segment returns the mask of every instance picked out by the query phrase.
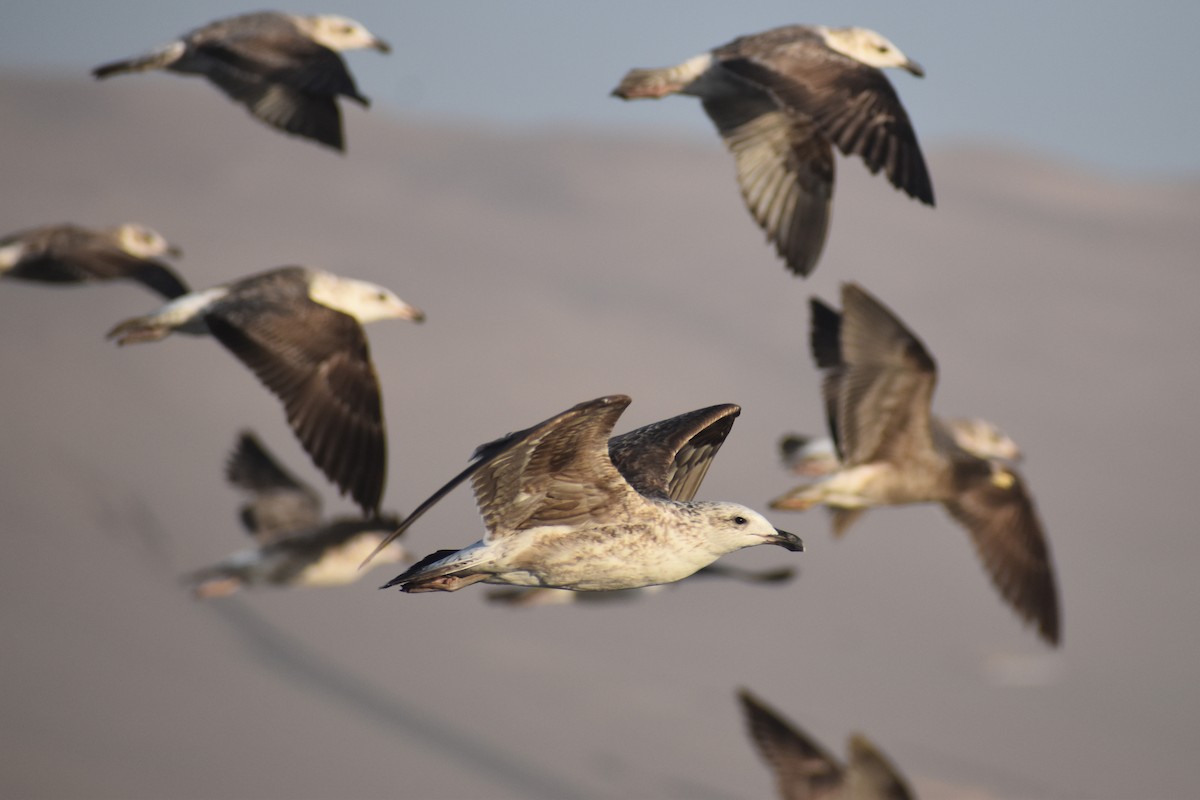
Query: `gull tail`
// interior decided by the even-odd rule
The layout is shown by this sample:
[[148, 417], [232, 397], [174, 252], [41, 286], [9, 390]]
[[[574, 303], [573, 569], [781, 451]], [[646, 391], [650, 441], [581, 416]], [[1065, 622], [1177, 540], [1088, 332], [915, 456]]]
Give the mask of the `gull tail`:
[[172, 331], [172, 327], [164, 324], [158, 319], [158, 315], [147, 316], [130, 318], [114, 326], [105, 336], [109, 339], [115, 339], [118, 345], [157, 341], [163, 339]]
[[380, 588], [398, 587], [407, 594], [434, 591], [454, 591], [487, 578], [492, 573], [477, 571], [473, 568], [486, 559], [486, 555], [480, 552], [482, 544], [459, 550], [440, 550], [422, 559]]
[[645, 69], [639, 68], [631, 69], [611, 93], [612, 95], [626, 100], [644, 98], [659, 98], [682, 91], [712, 66], [712, 56], [708, 52], [680, 64], [672, 67]]
[[159, 48], [142, 56], [103, 64], [93, 69], [91, 74], [98, 79], [103, 79], [117, 74], [146, 71], [166, 68], [179, 59], [184, 53], [186, 46], [183, 42], [177, 41]]

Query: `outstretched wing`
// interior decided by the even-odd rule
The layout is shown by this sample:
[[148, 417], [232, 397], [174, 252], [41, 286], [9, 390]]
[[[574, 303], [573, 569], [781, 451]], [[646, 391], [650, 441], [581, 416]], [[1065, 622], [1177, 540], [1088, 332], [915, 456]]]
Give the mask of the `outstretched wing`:
[[693, 499], [716, 453], [723, 443], [741, 409], [735, 404], [722, 404], [704, 408], [651, 424], [612, 438], [608, 445], [610, 457], [617, 469], [634, 489], [644, 495], [653, 495], [680, 501]]
[[237, 443], [226, 464], [226, 478], [231, 484], [253, 494], [253, 500], [241, 509], [241, 519], [247, 529], [261, 545], [267, 545], [298, 533], [311, 531], [320, 523], [321, 501], [316, 492], [295, 478], [278, 464], [252, 432], [243, 431]]
[[750, 734], [761, 756], [771, 768], [776, 780], [779, 796], [784, 800], [812, 800], [829, 796], [841, 786], [844, 778], [843, 769], [838, 760], [802, 731], [791, 725], [749, 691], [742, 689], [738, 694]]

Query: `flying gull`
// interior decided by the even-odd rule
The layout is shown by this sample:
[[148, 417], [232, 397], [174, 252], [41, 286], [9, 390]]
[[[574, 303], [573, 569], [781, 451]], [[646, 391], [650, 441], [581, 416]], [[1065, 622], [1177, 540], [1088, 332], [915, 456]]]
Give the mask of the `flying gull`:
[[1054, 645], [1060, 642], [1059, 600], [1049, 547], [1032, 500], [1019, 474], [1004, 460], [976, 455], [961, 447], [931, 415], [930, 405], [937, 377], [936, 364], [924, 345], [891, 311], [856, 284], [843, 285], [841, 314], [813, 297], [810, 345], [818, 367], [825, 371], [822, 389], [831, 431], [842, 466], [830, 476], [796, 488], [771, 502], [772, 509], [803, 510], [820, 503], [835, 509], [835, 530], [844, 531], [867, 507], [938, 501], [970, 534], [977, 551], [997, 590], [1024, 620], [1034, 623], [1043, 639]]
[[379, 385], [361, 324], [390, 317], [420, 322], [425, 314], [381, 286], [305, 267], [289, 265], [178, 298], [149, 315], [127, 319], [107, 334], [121, 345], [159, 340], [176, 331], [195, 335], [212, 334], [259, 377], [260, 381], [283, 402], [290, 426], [318, 467], [344, 492], [348, 492], [367, 514], [377, 514], [386, 472], [386, 439]]
[[60, 224], [22, 230], [0, 239], [0, 276], [47, 283], [74, 283], [132, 278], [170, 300], [188, 292], [187, 286], [171, 268], [157, 259], [164, 255], [177, 257], [182, 253], [158, 232], [137, 223], [127, 223], [109, 229], [92, 229], [72, 224]]
[[780, 800], [908, 800], [916, 796], [903, 777], [887, 757], [864, 736], [856, 733], [849, 738], [849, 762], [843, 764], [806, 733], [790, 724], [772, 709], [744, 688], [738, 695], [750, 734], [760, 754], [773, 771]]
[[[984, 459], [1000, 459], [1012, 462], [1021, 461], [1021, 452], [1015, 441], [992, 422], [980, 418], [970, 417], [942, 418], [933, 414], [931, 424], [940, 430], [937, 436], [950, 437], [956, 445], [969, 453]], [[785, 466], [795, 474], [813, 477], [825, 476], [834, 472], [841, 466], [832, 437], [813, 437], [795, 433], [786, 435], [780, 440], [779, 447]]]
[[775, 544], [796, 552], [803, 549], [799, 537], [776, 529], [760, 513], [734, 503], [672, 499], [672, 494], [692, 497], [741, 408], [735, 405], [713, 406], [640, 428], [611, 443], [609, 438], [616, 420], [632, 400], [625, 395], [613, 395], [580, 404], [541, 423], [486, 444], [476, 449], [472, 464], [419, 506], [392, 537], [397, 536], [457, 485], [469, 478], [488, 532], [482, 540], [460, 550], [442, 550], [427, 557], [383, 587], [399, 586], [404, 592], [453, 591], [477, 582], [592, 591], [619, 590], [672, 582], [687, 577], [727, 553], [752, 545]]
[[346, 97], [367, 108], [369, 100], [360, 93], [339, 52], [367, 47], [387, 54], [391, 47], [356, 21], [336, 15], [299, 15], [270, 11], [228, 17], [193, 30], [143, 56], [101, 65], [91, 72], [98, 79], [122, 73], [164, 69], [176, 73], [202, 75], [261, 121], [285, 132], [311, 139], [342, 152], [345, 148], [338, 97]]
[[873, 174], [883, 170], [893, 185], [926, 204], [934, 205], [932, 184], [913, 128], [897, 94], [880, 68], [900, 67], [921, 78], [923, 70], [880, 34], [864, 28], [790, 25], [743, 37], [670, 68], [630, 70], [612, 94], [623, 99], [658, 98], [675, 93], [697, 96], [735, 158], [739, 185], [749, 210], [792, 272], [805, 277], [814, 270], [826, 239], [834, 181], [833, 145], [847, 156], [858, 155]]
[[[327, 586], [351, 583], [363, 575], [358, 566], [400, 522], [399, 517], [322, 519], [320, 497], [279, 465], [252, 433], [243, 432], [226, 466], [226, 477], [231, 484], [249, 493], [253, 499], [241, 509], [241, 520], [256, 546], [238, 552], [218, 563], [190, 574], [187, 579], [198, 599], [225, 596], [251, 586]], [[380, 553], [381, 562], [396, 563], [407, 558], [403, 548], [395, 541]]]

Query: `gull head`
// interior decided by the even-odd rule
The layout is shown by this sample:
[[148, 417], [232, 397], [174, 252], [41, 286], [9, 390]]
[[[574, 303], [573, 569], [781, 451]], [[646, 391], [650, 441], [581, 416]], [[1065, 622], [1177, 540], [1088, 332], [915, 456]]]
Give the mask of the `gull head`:
[[872, 30], [859, 27], [828, 28], [823, 31], [826, 44], [832, 49], [869, 66], [880, 68], [896, 67], [904, 69], [918, 77], [924, 77], [924, 70], [920, 65], [909, 59], [892, 43], [880, 34]]
[[712, 549], [719, 554], [729, 553], [746, 547], [767, 544], [777, 545], [794, 552], [803, 551], [803, 544], [798, 536], [775, 528], [768, 520], [756, 511], [734, 503], [714, 502], [694, 504], [701, 513], [705, 524], [706, 535]]
[[980, 418], [953, 418], [946, 421], [958, 446], [969, 453], [983, 459], [998, 459], [1010, 462], [1017, 462], [1021, 460], [1022, 454], [1019, 447], [1015, 441], [991, 422]]
[[425, 318], [424, 312], [404, 301], [389, 289], [370, 282], [347, 278], [318, 270], [312, 270], [308, 293], [313, 301], [349, 315], [361, 323], [387, 319], [398, 319], [420, 322]]
[[360, 22], [338, 15], [315, 15], [300, 18], [301, 24], [313, 41], [335, 51], [341, 51], [370, 48], [386, 54], [392, 49], [387, 42], [371, 34]]
[[182, 254], [179, 248], [170, 244], [163, 236], [153, 229], [134, 223], [127, 223], [117, 227], [115, 231], [118, 246], [127, 253], [139, 258], [153, 258], [164, 255], [177, 257]]

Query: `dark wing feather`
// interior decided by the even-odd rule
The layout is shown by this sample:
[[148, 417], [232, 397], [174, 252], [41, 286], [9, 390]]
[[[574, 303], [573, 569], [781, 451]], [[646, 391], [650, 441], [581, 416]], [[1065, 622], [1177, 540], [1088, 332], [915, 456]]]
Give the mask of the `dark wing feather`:
[[207, 74], [208, 78], [232, 98], [245, 106], [256, 117], [267, 124], [285, 132], [311, 139], [339, 151], [344, 151], [344, 135], [340, 110], [333, 96], [303, 91], [280, 83], [248, 78], [244, 73], [231, 71], [215, 71]]
[[771, 93], [782, 107], [812, 120], [822, 135], [848, 156], [859, 155], [873, 174], [883, 170], [893, 185], [929, 205], [934, 205], [932, 183], [911, 122], [893, 87], [881, 70], [807, 42], [798, 42], [789, 46], [777, 47], [756, 55], [731, 58], [721, 61], [725, 69]]
[[321, 501], [316, 493], [281, 467], [266, 450], [252, 432], [242, 432], [226, 466], [226, 478], [233, 485], [253, 494], [253, 501], [242, 507], [241, 516], [244, 526], [262, 546], [310, 532], [320, 523]]
[[640, 494], [664, 497], [679, 501], [689, 501], [693, 499], [716, 453], [723, 443], [741, 409], [738, 405], [724, 404], [712, 406], [648, 425], [612, 438], [609, 442], [609, 454], [619, 472]]
[[960, 465], [957, 476], [960, 487], [955, 499], [945, 504], [947, 511], [969, 531], [980, 558], [993, 583], [1004, 599], [1024, 621], [1035, 624], [1042, 639], [1056, 646], [1061, 641], [1059, 601], [1054, 569], [1048, 544], [1031, 498], [1022, 479], [1016, 472], [991, 465], [985, 461], [973, 460]]
[[747, 690], [742, 689], [739, 695], [749, 732], [761, 756], [771, 768], [776, 780], [779, 796], [784, 800], [811, 800], [827, 796], [843, 784], [843, 769], [838, 760], [802, 731], [794, 727]]
[[227, 70], [260, 80], [280, 84], [307, 94], [348, 97], [366, 105], [367, 101], [358, 91], [355, 83], [342, 57], [334, 51], [313, 41], [297, 31], [281, 30], [242, 35], [202, 42], [195, 44], [196, 52], [216, 62]]
[[386, 474], [386, 439], [379, 385], [362, 328], [352, 317], [304, 298], [300, 312], [293, 306], [255, 306], [223, 312], [221, 308], [205, 317], [211, 331], [232, 353], [236, 354], [284, 404], [290, 425], [317, 466], [344, 492], [348, 492], [366, 513], [377, 513]]
[[767, 93], [747, 84], [742, 91], [703, 97], [703, 105], [735, 159], [739, 186], [748, 209], [793, 273], [806, 276], [815, 268], [827, 235], [834, 176], [834, 161], [830, 145], [817, 134], [810, 121], [781, 109]]
[[845, 460], [837, 418], [838, 399], [840, 395], [840, 378], [845, 366], [841, 357], [841, 314], [814, 296], [810, 301], [810, 349], [817, 367], [826, 371], [822, 383], [822, 398], [825, 409], [827, 425], [839, 461]]
[[885, 306], [855, 283], [843, 285], [843, 309], [839, 334], [842, 366], [835, 381], [837, 437], [846, 464], [850, 466], [882, 460], [909, 462], [914, 458], [933, 456], [933, 443], [930, 428], [930, 406], [936, 382], [936, 364], [920, 340]]

